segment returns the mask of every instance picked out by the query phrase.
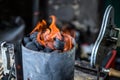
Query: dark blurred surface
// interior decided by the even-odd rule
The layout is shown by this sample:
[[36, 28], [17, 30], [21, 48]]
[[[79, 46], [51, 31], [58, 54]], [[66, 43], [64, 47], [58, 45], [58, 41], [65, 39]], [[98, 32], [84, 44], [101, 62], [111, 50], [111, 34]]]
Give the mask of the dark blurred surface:
[[3, 20], [11, 16], [21, 16], [25, 21], [27, 26], [25, 30], [27, 30], [24, 32], [28, 33], [31, 29], [32, 21], [32, 0], [27, 1], [29, 0], [0, 0], [0, 19]]

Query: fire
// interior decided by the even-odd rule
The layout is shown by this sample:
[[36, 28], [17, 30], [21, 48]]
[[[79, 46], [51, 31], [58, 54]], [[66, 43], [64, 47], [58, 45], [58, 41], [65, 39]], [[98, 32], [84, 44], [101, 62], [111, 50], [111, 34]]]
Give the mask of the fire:
[[51, 22], [50, 26], [48, 26], [46, 21], [44, 20], [43, 20], [37, 24], [37, 25], [33, 30], [31, 33], [31, 34], [35, 32], [36, 30], [38, 32], [37, 37], [37, 39], [38, 43], [39, 43], [44, 46], [47, 47], [48, 47], [55, 50], [54, 43], [54, 39], [56, 38], [60, 40], [63, 40], [64, 42], [64, 46], [62, 47], [64, 47], [63, 51], [66, 51], [71, 49], [73, 45], [72, 40], [73, 38], [68, 34], [71, 34], [67, 31], [66, 33], [65, 31], [63, 32], [58, 29], [56, 25], [56, 17], [52, 15], [52, 16], [49, 17], [52, 18], [52, 24]]

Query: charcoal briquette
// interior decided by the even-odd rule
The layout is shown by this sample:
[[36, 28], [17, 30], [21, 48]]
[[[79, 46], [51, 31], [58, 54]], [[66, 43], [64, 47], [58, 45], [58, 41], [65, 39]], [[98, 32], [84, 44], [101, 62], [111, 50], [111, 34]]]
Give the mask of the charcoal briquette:
[[62, 40], [58, 40], [60, 39], [55, 38], [54, 45], [55, 49], [59, 50], [63, 50], [64, 48], [64, 41]]
[[43, 51], [46, 52], [52, 52], [53, 50], [47, 47], [45, 47]]
[[30, 38], [28, 37], [24, 37], [23, 40], [24, 45], [26, 45], [29, 41], [30, 43]]
[[35, 44], [33, 43], [35, 42], [29, 42], [24, 46], [27, 48], [32, 50], [37, 51], [39, 50]]
[[44, 47], [39, 43], [38, 42], [35, 38], [34, 40], [33, 38], [32, 43], [33, 41], [39, 50], [43, 50]]
[[35, 39], [37, 36], [38, 32], [35, 32], [31, 34], [30, 37], [31, 40]]

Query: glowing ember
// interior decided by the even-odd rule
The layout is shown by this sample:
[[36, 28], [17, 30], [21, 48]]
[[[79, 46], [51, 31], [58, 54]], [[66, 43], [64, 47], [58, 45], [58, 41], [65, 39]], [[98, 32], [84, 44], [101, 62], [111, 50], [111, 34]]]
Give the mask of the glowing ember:
[[68, 31], [64, 32], [66, 31], [60, 32], [60, 31], [57, 27], [55, 23], [56, 23], [56, 17], [54, 16], [50, 16], [52, 19], [52, 24], [51, 22], [50, 26], [48, 26], [45, 20], [43, 20], [37, 24], [37, 25], [33, 30], [31, 33], [31, 34], [37, 31], [38, 32], [37, 37], [37, 39], [38, 43], [39, 43], [44, 46], [47, 47], [48, 47], [55, 50], [56, 49], [54, 45], [55, 41], [55, 39], [57, 39], [64, 42], [64, 44], [63, 48], [64, 46], [63, 51], [65, 51], [70, 50], [73, 46], [72, 40], [73, 42], [72, 38], [73, 39], [70, 35], [71, 33]]

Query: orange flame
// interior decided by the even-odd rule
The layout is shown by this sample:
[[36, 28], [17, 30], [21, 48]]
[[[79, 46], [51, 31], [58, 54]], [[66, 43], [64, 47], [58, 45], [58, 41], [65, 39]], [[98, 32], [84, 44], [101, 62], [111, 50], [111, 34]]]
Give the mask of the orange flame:
[[68, 33], [62, 32], [60, 32], [60, 31], [57, 27], [55, 23], [56, 23], [56, 17], [54, 16], [49, 16], [52, 18], [52, 22], [49, 27], [48, 29], [47, 24], [45, 20], [42, 20], [42, 22], [39, 22], [36, 27], [35, 27], [31, 33], [31, 34], [35, 32], [36, 31], [38, 31], [37, 38], [38, 43], [42, 44], [43, 46], [48, 47], [52, 49], [56, 49], [54, 48], [54, 44], [52, 43], [54, 43], [54, 39], [56, 38], [60, 40], [64, 39], [65, 46], [64, 44], [63, 48], [64, 46], [64, 51], [70, 50], [72, 47], [72, 38], [69, 34], [71, 33], [66, 32]]

